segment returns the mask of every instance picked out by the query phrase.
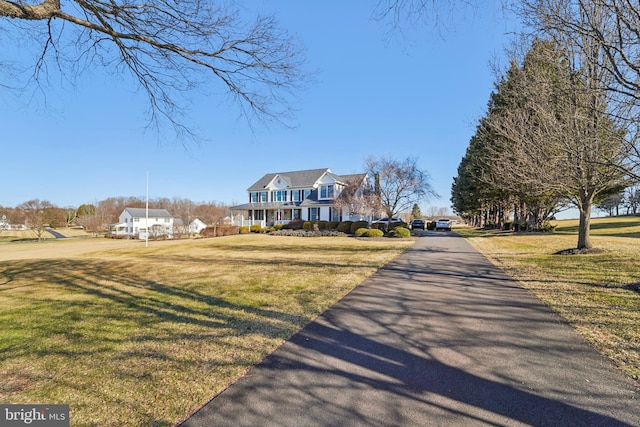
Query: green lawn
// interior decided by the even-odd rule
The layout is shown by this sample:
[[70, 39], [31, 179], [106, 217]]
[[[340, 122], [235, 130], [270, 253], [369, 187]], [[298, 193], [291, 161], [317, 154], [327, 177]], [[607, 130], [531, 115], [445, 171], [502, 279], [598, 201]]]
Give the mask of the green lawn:
[[602, 252], [578, 255], [556, 255], [562, 250], [575, 247], [577, 242], [577, 220], [557, 221], [555, 233], [511, 233], [458, 229], [474, 246], [566, 319], [601, 352], [611, 358], [613, 362], [634, 379], [640, 380], [640, 216], [592, 219], [592, 244]]
[[97, 239], [0, 245], [0, 378], [0, 401], [7, 403], [62, 403], [70, 405], [72, 426], [129, 426], [172, 425], [187, 416], [272, 351], [286, 339], [412, 243], [409, 239], [301, 238], [252, 234], [201, 240], [153, 242], [146, 249], [144, 242]]

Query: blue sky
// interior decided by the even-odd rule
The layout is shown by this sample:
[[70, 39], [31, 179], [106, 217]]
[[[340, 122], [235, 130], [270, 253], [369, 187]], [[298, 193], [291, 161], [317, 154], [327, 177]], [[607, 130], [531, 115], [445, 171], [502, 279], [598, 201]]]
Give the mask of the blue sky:
[[497, 0], [483, 2], [482, 10], [463, 9], [445, 19], [446, 29], [439, 34], [430, 25], [409, 32], [410, 40], [386, 37], [389, 27], [371, 20], [372, 2], [356, 1], [307, 2], [284, 0], [276, 2], [248, 1], [245, 7], [275, 13], [283, 27], [299, 38], [306, 47], [308, 68], [318, 71], [315, 82], [299, 95], [294, 130], [275, 126], [252, 132], [233, 106], [224, 100], [193, 94], [193, 108], [188, 116], [204, 140], [186, 147], [168, 136], [160, 142], [154, 133], [143, 132], [146, 107], [143, 96], [128, 82], [95, 69], [81, 78], [75, 88], [67, 86], [47, 93], [46, 107], [39, 96], [34, 101], [0, 95], [3, 130], [1, 140], [2, 156], [0, 206], [15, 206], [32, 198], [45, 199], [61, 207], [92, 203], [109, 197], [146, 195], [146, 174], [149, 170], [149, 197], [187, 198], [195, 202], [216, 201], [229, 204], [246, 202], [246, 189], [265, 173], [328, 167], [336, 174], [362, 173], [367, 156], [396, 158], [417, 157], [419, 166], [431, 174], [431, 184], [440, 197], [421, 204], [424, 213], [429, 206], [448, 207], [452, 180], [479, 118], [483, 115], [495, 78], [489, 64], [502, 57], [516, 23], [505, 18]]

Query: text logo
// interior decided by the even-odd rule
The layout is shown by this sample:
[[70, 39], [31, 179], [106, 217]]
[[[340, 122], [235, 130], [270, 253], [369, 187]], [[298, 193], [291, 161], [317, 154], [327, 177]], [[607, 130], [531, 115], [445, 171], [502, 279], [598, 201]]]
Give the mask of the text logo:
[[0, 427], [28, 426], [43, 427], [70, 427], [69, 414], [70, 412], [69, 405], [54, 404], [50, 405], [42, 404], [2, 404], [0, 407]]

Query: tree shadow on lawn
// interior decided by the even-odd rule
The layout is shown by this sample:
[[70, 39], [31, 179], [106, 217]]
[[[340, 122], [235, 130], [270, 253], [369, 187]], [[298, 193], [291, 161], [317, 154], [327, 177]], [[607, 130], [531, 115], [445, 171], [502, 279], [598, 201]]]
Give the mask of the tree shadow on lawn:
[[[619, 219], [624, 217], [618, 217], [618, 219], [612, 218], [612, 221], [601, 220], [594, 222], [592, 221], [590, 225], [590, 230], [593, 236], [628, 237], [626, 238], [640, 238], [640, 231], [637, 230], [640, 226], [640, 217], [634, 217], [637, 221], [622, 221]], [[562, 226], [555, 229], [554, 234], [571, 235], [578, 235], [578, 225], [573, 226]], [[632, 229], [629, 231], [625, 231], [625, 229]]]
[[[145, 387], [166, 394], [171, 387], [158, 382], [162, 372], [186, 369], [182, 375], [174, 373], [184, 384], [175, 384], [180, 390], [188, 383], [199, 380], [186, 372], [202, 372], [208, 390], [216, 388], [217, 371], [227, 372], [219, 380], [224, 384], [230, 380], [229, 373], [241, 372], [258, 361], [276, 345], [308, 323], [309, 317], [267, 307], [250, 301], [246, 304], [229, 301], [215, 295], [215, 286], [209, 294], [200, 284], [190, 285], [187, 273], [179, 277], [180, 284], [150, 279], [146, 273], [153, 265], [119, 259], [112, 261], [97, 259], [56, 259], [0, 262], [0, 362], [3, 378], [10, 378], [0, 388], [0, 397], [5, 400], [12, 396], [25, 400], [29, 393], [40, 393], [52, 388], [66, 396], [100, 395], [103, 402], [117, 403], [125, 391], [113, 391], [109, 387], [121, 388], [133, 381], [131, 388]], [[86, 404], [82, 399], [68, 401], [76, 410], [95, 411], [98, 403]], [[147, 404], [140, 400], [138, 415], [150, 411]], [[206, 396], [188, 398], [186, 405], [192, 405]], [[165, 421], [170, 422], [182, 413], [172, 413]]]
[[[94, 260], [39, 260], [29, 261], [0, 263], [0, 271], [5, 280], [0, 282], [0, 295], [9, 300], [15, 296], [22, 303], [35, 302], [47, 302], [55, 306], [55, 311], [94, 305], [87, 296], [96, 297], [107, 314], [117, 318], [133, 312], [148, 314], [140, 320], [143, 324], [154, 320], [198, 325], [206, 327], [227, 327], [248, 322], [241, 314], [248, 313], [262, 319], [273, 319], [297, 325], [304, 324], [306, 319], [298, 316], [248, 305], [230, 303], [219, 297], [183, 287], [165, 284], [143, 278], [145, 272], [135, 273], [140, 267], [131, 263], [98, 261]], [[41, 289], [42, 285], [47, 287], [46, 292]], [[104, 301], [111, 303], [105, 306]]]

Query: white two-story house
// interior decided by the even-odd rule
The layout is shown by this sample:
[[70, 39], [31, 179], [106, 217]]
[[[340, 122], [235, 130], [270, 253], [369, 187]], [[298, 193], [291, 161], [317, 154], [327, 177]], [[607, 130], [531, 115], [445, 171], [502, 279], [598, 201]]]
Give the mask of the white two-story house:
[[330, 169], [315, 169], [301, 171], [270, 173], [265, 175], [247, 189], [248, 195], [248, 202], [231, 208], [233, 216], [232, 220], [235, 225], [246, 225], [259, 224], [264, 227], [276, 224], [285, 224], [294, 219], [315, 221], [319, 220], [334, 221], [356, 220], [363, 219], [363, 212], [349, 212], [348, 208], [341, 204], [336, 203], [336, 198], [349, 186], [356, 186], [363, 191], [370, 188], [368, 174], [340, 175], [333, 174]]
[[119, 223], [111, 226], [109, 234], [124, 237], [147, 239], [147, 232], [150, 238], [166, 237], [171, 239], [173, 235], [174, 219], [170, 213], [165, 209], [151, 209], [141, 208], [125, 208], [119, 217]]

